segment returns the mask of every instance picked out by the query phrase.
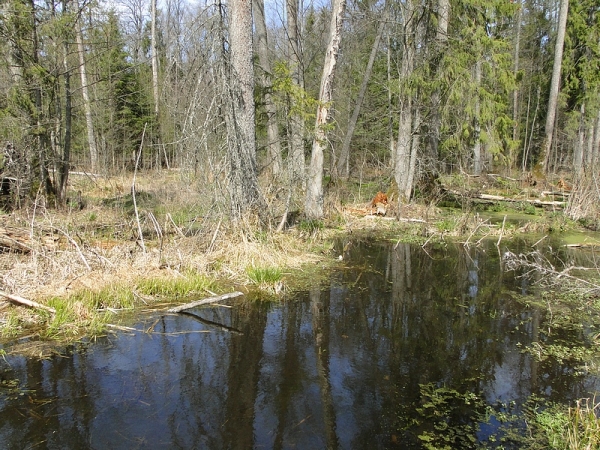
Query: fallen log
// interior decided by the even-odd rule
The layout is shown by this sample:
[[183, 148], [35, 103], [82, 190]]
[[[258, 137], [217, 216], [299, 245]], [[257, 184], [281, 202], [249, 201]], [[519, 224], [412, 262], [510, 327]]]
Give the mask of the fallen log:
[[192, 302], [181, 305], [180, 306], [168, 309], [167, 312], [172, 313], [177, 313], [199, 306], [207, 304], [215, 303], [226, 299], [233, 298], [244, 295], [242, 292], [237, 291], [217, 296], [215, 296]]
[[55, 309], [38, 303], [34, 301], [26, 299], [17, 295], [7, 293], [3, 291], [0, 291], [0, 296], [4, 297], [10, 301], [19, 304], [30, 307], [44, 310], [50, 312], [53, 314], [57, 313]]
[[34, 248], [38, 248], [40, 244], [45, 247], [52, 249], [56, 247], [56, 243], [57, 239], [53, 236], [46, 234], [33, 239], [29, 230], [12, 227], [0, 227], [0, 251], [4, 250], [13, 251], [21, 253], [30, 253]]
[[515, 203], [526, 203], [541, 207], [547, 206], [556, 207], [564, 207], [567, 203], [564, 201], [544, 201], [537, 199], [526, 199], [507, 197], [496, 195], [467, 192], [460, 192], [452, 190], [445, 191], [457, 197], [466, 197], [475, 200], [480, 200], [481, 202], [492, 203], [500, 201]]

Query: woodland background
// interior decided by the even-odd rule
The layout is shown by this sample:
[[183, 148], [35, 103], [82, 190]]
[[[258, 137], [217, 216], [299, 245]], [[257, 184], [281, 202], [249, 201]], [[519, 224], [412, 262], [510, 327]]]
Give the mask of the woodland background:
[[120, 0], [116, 2], [71, 0], [4, 0], [0, 1], [0, 137], [4, 151], [0, 161], [4, 190], [17, 192], [15, 204], [40, 195], [60, 205], [67, 202], [70, 171], [109, 174], [129, 170], [174, 168], [233, 218], [252, 210], [266, 212], [266, 199], [278, 197], [287, 210], [300, 209], [311, 219], [323, 217], [323, 188], [346, 179], [361, 179], [367, 171], [380, 173], [383, 187], [393, 184], [403, 202], [423, 192], [440, 174], [497, 172], [535, 182], [560, 171], [574, 180], [588, 179], [595, 183], [600, 149], [600, 6], [596, 0], [333, 0], [332, 4], [298, 0], [252, 1]]

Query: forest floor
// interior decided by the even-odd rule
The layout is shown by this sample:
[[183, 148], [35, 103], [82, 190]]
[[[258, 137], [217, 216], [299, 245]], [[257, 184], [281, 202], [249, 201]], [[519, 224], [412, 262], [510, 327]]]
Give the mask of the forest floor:
[[[265, 188], [272, 224], [260, 227], [250, 218], [233, 223], [225, 219], [225, 202], [214, 201], [219, 180], [192, 182], [177, 170], [107, 177], [72, 174], [70, 184], [71, 199], [64, 209], [51, 208], [40, 198], [17, 211], [0, 213], [0, 294], [0, 343], [37, 341], [62, 342], [105, 333], [108, 326], [118, 327], [122, 311], [163, 306], [164, 300], [180, 301], [236, 290], [278, 297], [286, 290], [304, 288], [316, 276], [326, 274], [322, 269], [339, 263], [341, 257], [334, 244], [337, 237], [359, 232], [381, 235], [390, 239], [426, 243], [455, 238], [467, 245], [477, 245], [483, 238], [493, 236], [500, 241], [516, 234], [591, 229], [600, 224], [597, 210], [587, 210], [587, 214], [575, 221], [562, 211], [573, 192], [571, 185], [562, 178], [534, 185], [532, 180], [488, 175], [480, 177], [449, 176], [418, 187], [417, 200], [408, 205], [398, 205], [395, 193], [378, 173], [369, 179], [330, 187], [325, 201], [326, 219], [318, 222], [304, 220], [290, 212], [287, 226], [280, 232], [276, 231], [285, 207], [285, 194]], [[386, 193], [385, 217], [373, 200], [379, 190]], [[25, 307], [18, 299], [35, 301], [34, 307]], [[11, 351], [25, 351], [17, 344]]]

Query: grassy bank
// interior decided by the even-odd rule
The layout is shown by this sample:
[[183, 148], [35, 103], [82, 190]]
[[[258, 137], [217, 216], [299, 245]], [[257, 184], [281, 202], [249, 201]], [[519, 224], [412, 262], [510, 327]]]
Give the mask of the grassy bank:
[[[422, 244], [454, 239], [469, 245], [478, 245], [486, 236], [499, 240], [526, 233], [550, 233], [581, 229], [583, 224], [560, 212], [537, 207], [526, 201], [534, 195], [501, 178], [448, 177], [431, 193], [408, 205], [397, 205], [393, 189], [388, 189], [390, 200], [386, 217], [373, 217], [370, 201], [378, 190], [384, 189], [379, 174], [373, 174], [373, 181], [349, 182], [329, 188], [325, 203], [327, 218], [323, 221], [307, 221], [295, 213], [290, 214], [288, 226], [280, 232], [275, 231], [287, 206], [281, 193], [265, 191], [269, 210], [268, 223], [259, 226], [250, 218], [233, 223], [227, 219], [227, 200], [206, 191], [219, 188], [195, 183], [178, 170], [138, 174], [133, 198], [131, 174], [114, 177], [71, 176], [72, 199], [64, 209], [51, 208], [42, 197], [11, 213], [2, 212], [2, 232], [8, 235], [0, 261], [0, 290], [54, 308], [56, 313], [0, 301], [0, 336], [6, 340], [29, 334], [48, 339], [68, 340], [103, 333], [108, 323], [118, 323], [121, 311], [130, 311], [164, 299], [181, 300], [240, 288], [274, 296], [296, 287], [323, 270], [314, 270], [337, 262], [339, 255], [333, 253], [333, 237], [350, 235], [358, 230], [379, 234], [389, 239], [418, 242]], [[471, 193], [485, 191], [495, 195], [504, 194], [512, 201], [482, 201]]]

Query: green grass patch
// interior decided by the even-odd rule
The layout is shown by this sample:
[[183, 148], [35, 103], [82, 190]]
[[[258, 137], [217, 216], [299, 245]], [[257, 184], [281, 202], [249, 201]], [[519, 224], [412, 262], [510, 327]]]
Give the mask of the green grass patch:
[[193, 271], [187, 271], [180, 277], [168, 279], [162, 278], [155, 278], [139, 280], [135, 287], [141, 294], [153, 296], [160, 296], [176, 298], [186, 297], [212, 288], [214, 283], [205, 276]]
[[324, 223], [322, 220], [314, 219], [307, 219], [301, 221], [298, 226], [299, 230], [311, 234], [315, 233], [324, 229]]
[[253, 284], [259, 285], [272, 285], [281, 281], [283, 276], [281, 269], [274, 267], [259, 267], [251, 266], [246, 269], [246, 273], [248, 277]]
[[[64, 298], [57, 297], [49, 300], [47, 304], [56, 310], [56, 314], [49, 316], [47, 324], [45, 328], [41, 333], [42, 337], [48, 339], [64, 339], [68, 340], [76, 338], [84, 334], [90, 336], [96, 336], [102, 334], [109, 317], [95, 307], [95, 296], [86, 293], [84, 296], [77, 294]], [[81, 300], [86, 297], [88, 300]]]
[[0, 327], [0, 336], [3, 338], [12, 338], [17, 336], [22, 330], [22, 326], [21, 321], [17, 312], [15, 311], [11, 311], [6, 315], [4, 322]]

